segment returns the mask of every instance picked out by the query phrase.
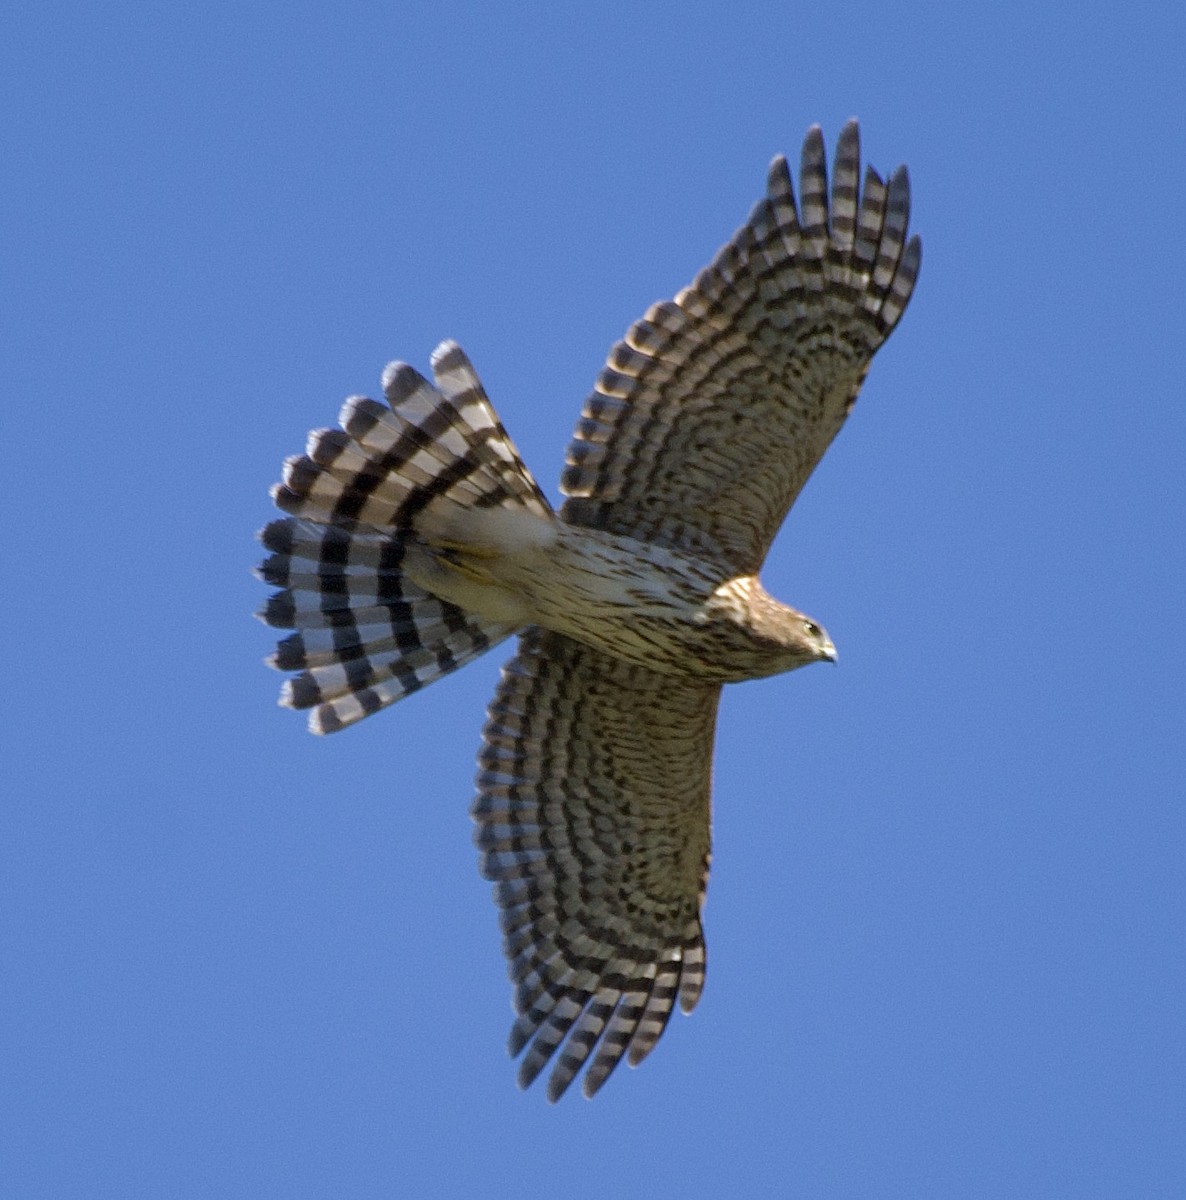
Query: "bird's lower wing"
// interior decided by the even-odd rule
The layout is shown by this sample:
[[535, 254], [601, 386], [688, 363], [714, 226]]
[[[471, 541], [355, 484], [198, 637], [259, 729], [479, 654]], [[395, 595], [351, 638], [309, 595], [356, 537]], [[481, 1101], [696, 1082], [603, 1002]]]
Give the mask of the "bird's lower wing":
[[518, 1014], [509, 1045], [514, 1055], [526, 1048], [519, 1083], [528, 1085], [561, 1048], [548, 1084], [549, 1099], [558, 1098], [588, 1060], [583, 1092], [592, 1096], [624, 1056], [634, 1066], [654, 1047], [676, 1003], [689, 1012], [701, 993], [706, 963], [700, 913], [709, 864], [711, 759], [719, 687], [698, 685], [619, 662], [560, 635], [534, 628], [522, 635], [517, 656], [506, 666], [486, 723], [474, 813], [484, 875], [495, 882]]

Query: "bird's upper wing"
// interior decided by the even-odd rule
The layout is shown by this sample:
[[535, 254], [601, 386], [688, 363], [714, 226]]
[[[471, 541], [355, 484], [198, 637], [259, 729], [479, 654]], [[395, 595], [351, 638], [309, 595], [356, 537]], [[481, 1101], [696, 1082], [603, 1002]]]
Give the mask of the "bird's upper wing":
[[505, 668], [486, 723], [474, 813], [484, 875], [495, 881], [518, 1016], [511, 1035], [512, 1054], [528, 1049], [520, 1070], [520, 1085], [530, 1084], [564, 1043], [549, 1081], [548, 1098], [556, 1099], [590, 1058], [583, 1091], [592, 1096], [624, 1055], [634, 1066], [654, 1047], [676, 1002], [689, 1012], [699, 997], [706, 967], [700, 913], [709, 862], [711, 757], [719, 688], [666, 677], [621, 662], [554, 633], [533, 628], [523, 634], [517, 655]]
[[787, 511], [848, 414], [876, 349], [893, 329], [908, 302], [919, 268], [922, 247], [917, 236], [906, 242], [910, 182], [903, 166], [886, 183], [869, 167], [861, 189], [858, 126], [847, 123], [837, 146], [830, 207], [823, 142], [818, 126], [809, 130], [803, 148], [798, 211], [785, 158], [773, 160], [766, 197], [712, 263], [674, 301], [655, 304], [613, 349], [576, 427], [561, 485], [568, 499], [561, 513], [570, 522], [699, 551], [739, 573], [756, 573]]

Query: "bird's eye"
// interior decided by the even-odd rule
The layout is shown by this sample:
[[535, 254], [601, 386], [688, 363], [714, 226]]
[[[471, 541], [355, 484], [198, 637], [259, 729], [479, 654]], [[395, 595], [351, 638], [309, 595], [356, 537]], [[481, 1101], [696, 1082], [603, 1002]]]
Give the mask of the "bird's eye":
[[805, 621], [803, 627], [808, 636], [814, 639], [818, 639], [821, 635], [821, 630], [816, 624], [810, 621]]

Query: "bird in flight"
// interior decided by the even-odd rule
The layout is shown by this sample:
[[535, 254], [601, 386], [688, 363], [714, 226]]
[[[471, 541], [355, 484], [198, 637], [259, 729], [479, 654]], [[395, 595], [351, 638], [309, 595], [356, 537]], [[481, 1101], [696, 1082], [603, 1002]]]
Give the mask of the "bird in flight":
[[731, 240], [673, 301], [654, 304], [613, 349], [580, 413], [562, 477], [563, 506], [555, 511], [516, 451], [460, 346], [444, 341], [431, 356], [433, 383], [401, 361], [383, 372], [384, 401], [347, 399], [336, 428], [311, 432], [305, 454], [288, 459], [271, 497], [285, 514], [260, 533], [268, 555], [258, 574], [277, 589], [260, 614], [269, 625], [290, 631], [268, 662], [294, 674], [282, 687], [281, 704], [309, 711], [309, 728], [320, 735], [344, 728], [456, 669], [515, 633], [519, 639], [487, 713], [473, 811], [482, 872], [494, 882], [517, 1015], [509, 1040], [525, 1087], [552, 1062], [547, 1095], [555, 1101], [584, 1068], [583, 1092], [592, 1097], [623, 1058], [635, 1066], [654, 1048], [676, 1004], [690, 1013], [704, 987], [705, 951], [701, 917], [710, 860], [710, 775], [720, 686], [836, 659], [823, 626], [766, 593], [757, 574], [788, 509], [845, 421], [876, 351], [901, 319], [920, 269], [921, 243], [907, 236], [910, 180], [901, 166], [885, 181], [871, 168], [860, 174], [858, 125], [850, 120], [840, 134], [829, 188], [822, 134], [813, 126], [803, 144], [797, 203], [785, 158], [773, 160], [765, 196]]

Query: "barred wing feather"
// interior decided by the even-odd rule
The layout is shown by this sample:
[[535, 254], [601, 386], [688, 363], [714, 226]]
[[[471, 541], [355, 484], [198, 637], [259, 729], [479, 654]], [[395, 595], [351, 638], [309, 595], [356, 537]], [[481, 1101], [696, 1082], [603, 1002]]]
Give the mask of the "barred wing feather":
[[799, 207], [784, 158], [773, 160], [767, 195], [716, 258], [674, 301], [654, 305], [613, 349], [578, 422], [562, 481], [564, 518], [574, 523], [697, 551], [737, 573], [756, 573], [786, 513], [847, 416], [874, 354], [895, 326], [911, 295], [922, 253], [918, 237], [905, 241], [909, 212], [909, 180], [902, 166], [885, 182], [870, 168], [859, 188], [859, 128], [852, 120], [838, 139], [830, 205], [822, 134], [813, 126], [803, 146]]
[[485, 726], [474, 815], [484, 875], [495, 881], [518, 1018], [511, 1033], [511, 1052], [525, 1051], [519, 1082], [527, 1086], [559, 1051], [547, 1092], [555, 1100], [587, 1062], [584, 1094], [594, 1094], [624, 1055], [635, 1066], [657, 1042], [676, 1003], [690, 1012], [703, 986], [705, 957], [700, 915], [709, 862], [711, 757], [719, 688], [663, 677], [608, 657], [555, 633], [533, 628], [522, 634], [518, 654], [505, 668]]

